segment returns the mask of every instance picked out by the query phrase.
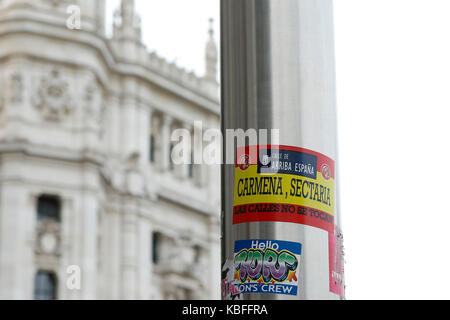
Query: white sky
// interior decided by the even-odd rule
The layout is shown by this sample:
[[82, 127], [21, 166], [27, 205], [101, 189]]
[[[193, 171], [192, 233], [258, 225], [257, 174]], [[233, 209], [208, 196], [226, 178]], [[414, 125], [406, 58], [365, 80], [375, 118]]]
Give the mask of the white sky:
[[335, 22], [340, 151], [341, 170], [342, 214], [344, 221], [344, 242], [346, 249], [346, 276], [348, 298], [402, 298], [406, 299], [449, 298], [450, 273], [450, 224], [449, 193], [450, 169], [450, 0], [335, 0]]
[[[205, 65], [204, 61], [206, 43], [208, 39], [209, 19], [213, 17], [216, 40], [219, 40], [220, 12], [219, 1], [215, 0], [135, 0], [136, 4], [137, 10], [142, 19], [142, 26], [143, 40], [149, 50], [154, 50], [161, 56], [171, 62], [176, 61], [177, 65], [184, 67], [189, 70], [193, 70], [198, 75], [203, 75]], [[106, 0], [110, 20], [106, 24], [111, 25], [113, 11], [120, 6], [120, 0]]]
[[[449, 299], [450, 276], [450, 209], [449, 204], [450, 192], [450, 94], [450, 0], [334, 0], [335, 26], [340, 151], [341, 205], [346, 253], [346, 294], [348, 299]], [[215, 17], [218, 37], [219, 0], [137, 0], [138, 10], [143, 19], [143, 34], [146, 45], [171, 61], [202, 74], [204, 66], [204, 53], [209, 17]], [[119, 0], [107, 0], [110, 9], [118, 5]]]

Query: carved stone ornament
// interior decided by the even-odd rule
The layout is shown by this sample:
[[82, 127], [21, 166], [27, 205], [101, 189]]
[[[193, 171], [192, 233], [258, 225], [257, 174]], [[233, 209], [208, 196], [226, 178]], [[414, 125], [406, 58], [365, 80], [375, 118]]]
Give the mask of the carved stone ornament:
[[[45, 0], [43, 1], [49, 4], [54, 7], [60, 6], [64, 4], [65, 5], [69, 3], [69, 1], [67, 0]], [[76, 4], [77, 1], [72, 0], [72, 3]]]
[[46, 120], [55, 121], [61, 121], [65, 116], [69, 115], [73, 108], [70, 97], [68, 84], [61, 78], [59, 73], [57, 70], [53, 70], [50, 76], [42, 79], [35, 98], [35, 105], [42, 113]]
[[22, 75], [20, 73], [16, 72], [10, 76], [9, 82], [10, 92], [11, 94], [10, 99], [12, 104], [14, 104], [21, 103], [23, 99], [23, 94], [24, 88]]
[[5, 100], [4, 95], [5, 97], [5, 92], [3, 85], [0, 78], [0, 114], [2, 113], [4, 108]]
[[51, 220], [46, 220], [38, 223], [37, 230], [37, 234], [35, 250], [37, 254], [50, 255], [58, 256], [60, 253], [60, 224]]
[[89, 122], [100, 124], [104, 110], [102, 103], [102, 93], [101, 88], [96, 81], [92, 81], [86, 86], [85, 91], [84, 99], [85, 105], [85, 112], [86, 120]]

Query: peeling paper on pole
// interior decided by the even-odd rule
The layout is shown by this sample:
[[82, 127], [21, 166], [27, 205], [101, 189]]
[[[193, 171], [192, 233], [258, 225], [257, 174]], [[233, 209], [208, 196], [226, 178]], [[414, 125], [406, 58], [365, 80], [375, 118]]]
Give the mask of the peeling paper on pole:
[[228, 259], [222, 267], [221, 293], [222, 300], [242, 300], [242, 295], [238, 288], [239, 284], [235, 276], [235, 264], [234, 260]]
[[321, 229], [328, 232], [330, 292], [343, 296], [343, 272], [339, 271], [336, 262], [341, 255], [336, 254], [337, 242], [334, 217], [335, 213], [335, 164], [334, 160], [320, 153], [306, 149], [288, 146], [250, 146], [237, 148], [236, 155], [233, 213], [233, 224], [238, 224], [254, 222], [278, 222], [293, 223]]
[[343, 236], [339, 228], [335, 226], [335, 232], [332, 234], [329, 233], [329, 246], [330, 276], [330, 291], [343, 297], [344, 295], [344, 255]]

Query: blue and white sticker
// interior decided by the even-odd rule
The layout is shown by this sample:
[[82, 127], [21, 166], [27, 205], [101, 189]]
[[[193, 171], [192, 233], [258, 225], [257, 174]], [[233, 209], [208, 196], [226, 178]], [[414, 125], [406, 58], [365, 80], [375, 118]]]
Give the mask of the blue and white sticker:
[[252, 240], [241, 240], [235, 242], [234, 258], [236, 286], [239, 293], [262, 293], [292, 295], [297, 295], [298, 290], [299, 266], [302, 247], [300, 243], [284, 241], [254, 239]]

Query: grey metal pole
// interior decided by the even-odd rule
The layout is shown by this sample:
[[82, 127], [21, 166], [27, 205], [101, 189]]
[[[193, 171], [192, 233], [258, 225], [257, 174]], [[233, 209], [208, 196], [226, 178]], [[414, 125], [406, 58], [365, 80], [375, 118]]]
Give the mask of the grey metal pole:
[[228, 129], [279, 129], [279, 145], [260, 143], [244, 148], [236, 147], [236, 164], [223, 164], [222, 172], [222, 299], [344, 299], [343, 251], [339, 212], [336, 163], [337, 159], [337, 143], [333, 23], [332, 0], [221, 0], [222, 128], [224, 136], [224, 159], [230, 151], [227, 147], [230, 137], [226, 135]]

